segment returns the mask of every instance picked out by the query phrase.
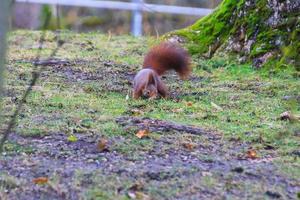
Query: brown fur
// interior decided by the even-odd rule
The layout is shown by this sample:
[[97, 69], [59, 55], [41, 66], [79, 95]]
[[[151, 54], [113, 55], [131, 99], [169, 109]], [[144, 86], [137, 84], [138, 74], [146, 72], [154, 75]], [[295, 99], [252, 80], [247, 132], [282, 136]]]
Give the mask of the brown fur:
[[184, 49], [170, 42], [164, 42], [159, 45], [152, 48], [145, 57], [144, 59], [143, 68], [150, 68], [157, 72], [159, 75], [163, 75], [166, 71], [171, 70], [175, 70], [182, 79], [187, 78], [191, 71], [191, 64], [190, 57], [187, 51]]

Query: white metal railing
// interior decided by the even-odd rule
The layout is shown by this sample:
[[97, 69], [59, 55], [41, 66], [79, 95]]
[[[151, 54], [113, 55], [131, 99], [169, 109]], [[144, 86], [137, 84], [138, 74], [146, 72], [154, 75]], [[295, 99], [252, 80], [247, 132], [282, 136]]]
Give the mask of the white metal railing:
[[129, 10], [133, 11], [133, 15], [132, 22], [133, 23], [132, 32], [135, 36], [141, 36], [142, 18], [142, 12], [158, 12], [163, 13], [180, 14], [187, 15], [204, 16], [209, 14], [213, 11], [212, 9], [202, 8], [186, 7], [166, 5], [152, 4], [148, 4], [143, 2], [143, 0], [132, 0], [132, 2], [111, 1], [93, 0], [16, 0], [16, 2], [30, 3], [45, 4], [59, 5], [70, 6], [91, 7], [96, 8], [117, 9], [124, 10]]

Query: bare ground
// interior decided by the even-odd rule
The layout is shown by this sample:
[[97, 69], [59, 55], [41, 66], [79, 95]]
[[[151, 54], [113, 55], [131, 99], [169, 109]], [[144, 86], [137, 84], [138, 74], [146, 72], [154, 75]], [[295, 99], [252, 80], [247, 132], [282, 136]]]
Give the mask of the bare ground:
[[[248, 144], [231, 141], [223, 141], [218, 134], [210, 133], [192, 137], [192, 147], [182, 143], [177, 150], [171, 147], [178, 134], [182, 134], [171, 129], [167, 132], [163, 131], [163, 137], [155, 141], [152, 149], [132, 153], [139, 155], [135, 158], [109, 149], [109, 146], [113, 146], [118, 143], [130, 142], [130, 138], [115, 137], [109, 139], [108, 150], [102, 153], [97, 147], [100, 136], [81, 134], [76, 134], [78, 142], [67, 142], [65, 133], [58, 133], [40, 138], [26, 138], [13, 134], [11, 138], [13, 142], [32, 148], [32, 153], [13, 154], [1, 159], [0, 168], [18, 180], [13, 184], [3, 183], [7, 185], [7, 199], [78, 199], [83, 198], [85, 189], [102, 183], [109, 185], [111, 180], [115, 185], [110, 187], [111, 192], [121, 195], [130, 195], [130, 190], [139, 191], [146, 195], [142, 198], [165, 199], [223, 199], [228, 197], [237, 199], [254, 198], [295, 199], [300, 188], [299, 181], [292, 178], [288, 178], [282, 174], [272, 162], [277, 158], [272, 156], [272, 150], [265, 150], [270, 152], [268, 156], [254, 159], [247, 157], [245, 151], [249, 148]], [[38, 177], [59, 177], [52, 183], [44, 186], [33, 184], [33, 179]], [[75, 175], [80, 172], [84, 177], [76, 181]], [[122, 181], [131, 183], [133, 186], [123, 185]], [[95, 176], [99, 176], [100, 183], [94, 180]], [[184, 133], [188, 137], [188, 133]]]

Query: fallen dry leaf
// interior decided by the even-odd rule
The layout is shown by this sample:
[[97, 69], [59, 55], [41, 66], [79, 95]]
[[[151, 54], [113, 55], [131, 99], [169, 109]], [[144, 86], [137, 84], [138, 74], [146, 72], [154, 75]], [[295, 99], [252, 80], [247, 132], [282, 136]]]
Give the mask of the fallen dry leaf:
[[257, 152], [255, 150], [251, 149], [247, 151], [246, 154], [246, 158], [254, 159], [259, 158], [257, 156]]
[[35, 184], [44, 184], [48, 183], [48, 178], [46, 177], [37, 177], [39, 178], [34, 178], [33, 181]]
[[192, 143], [183, 143], [183, 147], [191, 151], [192, 150], [194, 149], [196, 145]]
[[190, 101], [185, 104], [188, 106], [192, 106], [193, 104], [193, 102], [190, 102]]
[[141, 139], [145, 137], [148, 137], [149, 135], [149, 130], [139, 130], [136, 134], [137, 137]]
[[108, 148], [108, 140], [107, 140], [103, 138], [99, 140], [97, 144], [98, 151], [99, 149], [101, 152], [110, 150]]

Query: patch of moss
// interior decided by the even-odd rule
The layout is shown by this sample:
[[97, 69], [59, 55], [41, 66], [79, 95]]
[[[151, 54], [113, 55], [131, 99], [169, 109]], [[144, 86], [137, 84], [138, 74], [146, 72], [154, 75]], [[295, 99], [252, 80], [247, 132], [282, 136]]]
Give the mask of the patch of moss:
[[[222, 46], [220, 50], [230, 55], [235, 54], [240, 54], [240, 56], [246, 56], [246, 61], [253, 61], [257, 58], [259, 58], [270, 52], [272, 55], [261, 62], [268, 67], [270, 63], [274, 64], [272, 68], [287, 65], [295, 66], [296, 69], [300, 70], [300, 57], [298, 52], [300, 52], [300, 33], [299, 29], [300, 25], [300, 18], [298, 12], [283, 12], [279, 13], [280, 21], [274, 24], [270, 22], [279, 19], [273, 19], [274, 9], [269, 4], [267, 0], [258, 0], [254, 3], [246, 0], [224, 0], [212, 14], [202, 18], [190, 27], [170, 33], [167, 37], [177, 35], [186, 39], [188, 48], [192, 54], [203, 55], [211, 57], [215, 53], [217, 49]], [[231, 45], [229, 41], [233, 41], [234, 43], [239, 45], [238, 49], [234, 49]], [[250, 44], [252, 44], [245, 49], [242, 48]], [[268, 59], [272, 60], [269, 63]]]
[[182, 30], [177, 31], [176, 34], [184, 37], [193, 42], [189, 44], [189, 49], [193, 54], [199, 53], [203, 53], [207, 52], [212, 44], [220, 44], [228, 39], [231, 28], [232, 23], [231, 22], [232, 15], [236, 10], [236, 4], [240, 1], [236, 0], [230, 1], [223, 1], [217, 9], [212, 14], [205, 17], [199, 20], [192, 26]]
[[282, 47], [282, 56], [279, 62], [279, 64], [286, 63], [293, 63], [297, 70], [300, 70], [300, 53], [299, 55], [300, 49], [300, 22], [299, 24], [300, 18], [298, 21], [298, 24], [295, 29], [290, 35], [290, 43], [286, 46]]
[[254, 44], [250, 53], [250, 58], [254, 58], [264, 54], [273, 50], [278, 51], [278, 48], [282, 41], [286, 39], [287, 37], [287, 33], [278, 29], [273, 29], [275, 30], [270, 30], [262, 32], [261, 32], [257, 35], [255, 44]]

